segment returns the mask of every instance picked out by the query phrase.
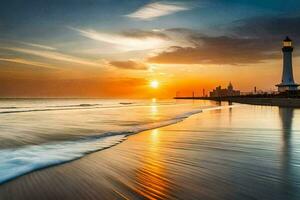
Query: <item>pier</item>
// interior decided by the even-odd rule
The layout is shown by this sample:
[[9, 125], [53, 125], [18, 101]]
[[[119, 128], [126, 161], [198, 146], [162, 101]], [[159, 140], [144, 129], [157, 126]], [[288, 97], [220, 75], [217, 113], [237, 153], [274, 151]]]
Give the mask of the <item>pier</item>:
[[173, 99], [185, 99], [202, 100], [223, 101], [224, 101], [247, 104], [258, 105], [278, 106], [283, 107], [291, 107], [300, 108], [300, 93], [295, 91], [296, 92], [291, 93], [291, 92], [286, 93], [274, 94], [252, 95], [231, 96], [223, 97], [188, 97], [190, 96], [184, 97], [176, 97]]

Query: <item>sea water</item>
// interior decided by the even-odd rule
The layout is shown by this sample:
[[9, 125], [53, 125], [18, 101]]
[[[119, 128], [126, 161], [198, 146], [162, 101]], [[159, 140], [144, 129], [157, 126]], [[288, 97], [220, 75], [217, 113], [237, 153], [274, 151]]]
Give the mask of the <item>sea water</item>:
[[90, 153], [111, 147], [125, 140], [128, 136], [142, 131], [172, 124], [180, 121], [192, 115], [200, 112], [204, 109], [214, 108], [218, 108], [217, 103], [202, 101], [185, 101], [167, 100], [157, 101], [156, 99], [146, 100], [128, 100], [124, 99], [112, 100], [90, 99], [4, 99], [0, 101], [0, 184], [35, 170], [59, 164], [78, 159]]

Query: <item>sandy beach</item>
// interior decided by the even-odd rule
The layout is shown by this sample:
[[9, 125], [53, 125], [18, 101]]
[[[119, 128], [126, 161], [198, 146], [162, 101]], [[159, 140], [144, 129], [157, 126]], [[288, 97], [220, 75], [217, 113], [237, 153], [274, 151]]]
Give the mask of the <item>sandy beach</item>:
[[[272, 107], [250, 106], [243, 106], [206, 111], [195, 115], [180, 123], [144, 132], [131, 136], [125, 141], [115, 146], [89, 155], [84, 158], [31, 173], [6, 183], [0, 186], [0, 200], [59, 199], [186, 199], [300, 199], [300, 159], [297, 153], [300, 149], [299, 125], [292, 124], [293, 118], [300, 118], [299, 110]], [[293, 137], [293, 142], [289, 140]]]

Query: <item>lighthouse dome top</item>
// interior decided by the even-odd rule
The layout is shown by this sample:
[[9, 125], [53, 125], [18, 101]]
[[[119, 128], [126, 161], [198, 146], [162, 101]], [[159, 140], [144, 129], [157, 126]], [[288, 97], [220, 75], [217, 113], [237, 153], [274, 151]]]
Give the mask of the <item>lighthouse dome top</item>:
[[287, 35], [284, 41], [283, 39], [283, 46], [286, 47], [292, 47], [292, 41]]
[[284, 41], [287, 42], [291, 42], [292, 41], [287, 35]]

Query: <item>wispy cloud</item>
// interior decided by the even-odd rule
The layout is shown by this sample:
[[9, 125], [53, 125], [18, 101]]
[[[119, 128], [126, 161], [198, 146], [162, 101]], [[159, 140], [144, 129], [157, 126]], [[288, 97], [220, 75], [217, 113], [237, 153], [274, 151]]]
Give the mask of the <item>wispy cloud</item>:
[[23, 59], [17, 58], [0, 58], [0, 61], [10, 62], [22, 64], [33, 66], [41, 67], [45, 68], [49, 68], [53, 69], [57, 67], [51, 66], [51, 65], [39, 62], [31, 61]]
[[125, 16], [132, 18], [140, 20], [150, 20], [154, 19], [158, 17], [169, 15], [180, 11], [190, 10], [191, 8], [187, 6], [182, 3], [174, 2], [154, 2], [156, 3], [151, 3], [144, 6], [140, 8], [134, 12], [127, 15]]
[[115, 34], [109, 33], [111, 34], [96, 31], [91, 29], [85, 30], [71, 27], [71, 29], [77, 31], [81, 35], [85, 37], [90, 39], [107, 43], [113, 44], [115, 48], [117, 48], [120, 50], [130, 51], [141, 50], [146, 50], [155, 48], [159, 48], [165, 46], [170, 43], [166, 35], [161, 34], [163, 33], [158, 33], [151, 31], [139, 31], [137, 30], [129, 32], [124, 32], [120, 34]]
[[32, 55], [41, 57], [49, 59], [57, 60], [62, 61], [79, 64], [85, 65], [98, 66], [99, 66], [99, 64], [94, 62], [79, 58], [64, 54], [56, 52], [50, 51], [40, 51], [28, 49], [20, 48], [15, 48], [11, 47], [13, 48], [5, 48], [8, 50], [19, 52]]
[[25, 42], [21, 42], [21, 43], [29, 46], [36, 47], [48, 50], [56, 50], [56, 48], [49, 46], [38, 44]]

